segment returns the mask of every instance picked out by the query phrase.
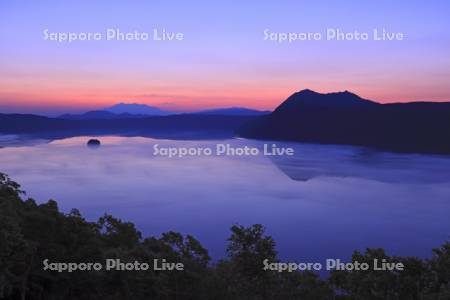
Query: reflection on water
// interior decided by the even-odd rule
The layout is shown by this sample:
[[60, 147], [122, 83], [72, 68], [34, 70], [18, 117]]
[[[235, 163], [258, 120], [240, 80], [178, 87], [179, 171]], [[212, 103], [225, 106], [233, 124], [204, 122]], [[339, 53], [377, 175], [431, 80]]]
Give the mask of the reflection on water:
[[[95, 219], [106, 212], [133, 222], [147, 235], [172, 230], [193, 234], [211, 251], [212, 257], [222, 257], [230, 225], [236, 223], [247, 225], [258, 223], [264, 224], [275, 239], [282, 258], [305, 261], [322, 261], [326, 258], [349, 258], [353, 250], [368, 247], [385, 247], [391, 254], [428, 256], [431, 248], [439, 245], [447, 239], [450, 232], [450, 158], [441, 156], [406, 155], [375, 152], [356, 147], [287, 143], [276, 143], [295, 148], [295, 157], [210, 157], [206, 156], [178, 158], [157, 157], [152, 155], [154, 144], [185, 147], [213, 147], [218, 141], [193, 141], [157, 140], [139, 137], [100, 137], [102, 146], [94, 151], [85, 146], [90, 137], [77, 137], [31, 146], [0, 148], [0, 169], [22, 184], [28, 195], [41, 201], [56, 199], [65, 212], [76, 206], [89, 219]], [[263, 142], [236, 139], [218, 142], [261, 147]]]
[[[278, 157], [272, 158], [273, 163], [279, 167], [281, 171], [294, 180], [306, 181], [320, 176], [335, 177], [351, 177], [362, 178], [389, 183], [410, 183], [415, 184], [444, 183], [450, 181], [450, 156], [446, 158], [445, 157], [405, 154], [399, 154], [384, 152], [363, 148], [347, 146], [332, 147], [321, 145], [298, 146], [299, 155], [292, 157]], [[295, 147], [295, 144], [291, 144], [290, 147]]]

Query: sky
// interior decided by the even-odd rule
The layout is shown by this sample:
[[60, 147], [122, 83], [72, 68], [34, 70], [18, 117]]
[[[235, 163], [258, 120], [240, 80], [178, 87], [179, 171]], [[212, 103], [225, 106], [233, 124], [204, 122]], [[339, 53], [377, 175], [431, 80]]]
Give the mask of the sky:
[[[253, 1], [166, 1], [146, 0], [124, 1], [50, 1], [0, 0], [0, 112], [38, 113], [51, 115], [66, 112], [79, 112], [107, 107], [117, 103], [143, 103], [174, 111], [190, 111], [209, 108], [239, 106], [261, 109], [273, 109], [292, 93], [307, 88], [320, 92], [351, 91], [365, 98], [384, 103], [414, 101], [450, 101], [450, 1], [444, 1]], [[98, 40], [63, 42], [45, 39], [45, 30], [49, 33], [99, 33], [103, 36]], [[264, 32], [274, 33], [321, 33], [322, 39], [287, 42], [266, 38]], [[149, 40], [106, 40], [107, 29], [116, 29], [123, 33], [136, 31], [149, 34]], [[332, 29], [347, 33], [368, 33], [368, 40], [326, 40], [326, 31]], [[373, 41], [373, 29], [403, 34], [403, 40]], [[184, 35], [182, 40], [153, 41], [153, 29]]]

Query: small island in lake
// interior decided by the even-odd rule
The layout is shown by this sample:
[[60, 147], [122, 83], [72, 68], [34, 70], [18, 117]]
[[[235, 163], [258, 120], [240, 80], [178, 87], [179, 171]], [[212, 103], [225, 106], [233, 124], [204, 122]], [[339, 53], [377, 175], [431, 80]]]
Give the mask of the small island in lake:
[[101, 144], [100, 140], [96, 139], [91, 139], [87, 142], [87, 146], [90, 147], [99, 147]]

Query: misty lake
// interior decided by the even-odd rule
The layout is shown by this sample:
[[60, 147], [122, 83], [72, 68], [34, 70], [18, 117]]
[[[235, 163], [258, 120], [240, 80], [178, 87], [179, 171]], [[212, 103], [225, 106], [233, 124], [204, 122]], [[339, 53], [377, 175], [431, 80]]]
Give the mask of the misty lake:
[[86, 146], [89, 137], [79, 137], [50, 141], [22, 141], [18, 144], [9, 143], [11, 136], [0, 139], [5, 147], [0, 149], [0, 170], [22, 185], [28, 196], [40, 202], [55, 198], [64, 212], [77, 207], [88, 220], [95, 220], [105, 213], [133, 222], [144, 235], [156, 235], [171, 230], [192, 234], [209, 250], [212, 257], [216, 259], [223, 257], [230, 226], [234, 224], [248, 225], [259, 223], [266, 226], [268, 234], [274, 237], [280, 257], [284, 260], [308, 262], [322, 262], [327, 258], [349, 259], [353, 250], [363, 250], [367, 247], [384, 247], [390, 255], [430, 256], [432, 248], [439, 247], [450, 235], [450, 156], [386, 153], [358, 147], [277, 142], [277, 145], [295, 149], [295, 155], [279, 157], [253, 156], [201, 156], [177, 158], [153, 156], [153, 144], [169, 147], [213, 147], [218, 143], [228, 143], [236, 147], [245, 145], [262, 148], [263, 142], [243, 139], [217, 140], [169, 140], [134, 137], [99, 137], [103, 144], [95, 150]]

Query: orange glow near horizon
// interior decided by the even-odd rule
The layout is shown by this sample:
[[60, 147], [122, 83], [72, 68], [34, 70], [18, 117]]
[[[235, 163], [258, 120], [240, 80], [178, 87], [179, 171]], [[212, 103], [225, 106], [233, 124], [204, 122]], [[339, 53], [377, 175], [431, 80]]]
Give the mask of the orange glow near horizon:
[[[348, 90], [364, 98], [383, 103], [421, 101], [450, 101], [450, 72], [448, 3], [442, 3], [442, 7], [422, 2], [405, 4], [390, 1], [385, 3], [333, 2], [324, 5], [314, 1], [290, 1], [281, 5], [277, 2], [259, 3], [257, 15], [254, 4], [214, 3], [190, 3], [179, 0], [176, 5], [158, 1], [154, 2], [144, 1], [130, 5], [123, 2], [99, 1], [75, 1], [68, 7], [47, 0], [24, 4], [17, 0], [0, 5], [0, 112], [19, 112], [52, 114], [99, 109], [119, 103], [140, 103], [180, 112], [213, 108], [237, 106], [266, 110], [272, 110], [293, 93], [303, 89], [309, 89], [324, 93]], [[326, 32], [328, 26], [339, 27], [347, 31], [372, 32], [376, 26], [395, 32], [405, 33], [405, 40], [332, 40], [283, 42], [267, 40], [264, 33], [266, 27], [271, 31], [304, 32]], [[94, 41], [80, 40], [68, 42], [45, 39], [45, 29], [56, 34], [61, 33], [104, 32], [113, 27], [125, 31], [149, 32], [158, 27], [185, 34], [185, 39], [177, 41], [159, 40], [138, 41], [101, 39]]]
[[330, 70], [326, 76], [314, 68], [299, 71], [290, 69], [283, 74], [269, 74], [273, 69], [269, 66], [265, 72], [258, 70], [243, 74], [234, 70], [223, 70], [220, 74], [203, 69], [197, 77], [178, 72], [160, 73], [156, 76], [147, 70], [125, 71], [120, 73], [109, 70], [99, 70], [95, 72], [82, 72], [76, 69], [68, 72], [69, 67], [61, 67], [47, 66], [44, 71], [37, 67], [24, 68], [9, 65], [9, 68], [0, 71], [0, 112], [28, 112], [39, 111], [70, 112], [75, 111], [79, 112], [103, 108], [119, 103], [138, 103], [150, 105], [173, 111], [184, 112], [206, 109], [237, 106], [263, 110], [272, 110], [293, 93], [306, 88], [324, 93], [348, 90], [363, 98], [373, 100], [381, 103], [421, 101], [450, 101], [450, 96], [446, 76], [439, 77], [434, 80], [426, 80], [427, 74], [415, 73], [407, 74], [402, 71], [392, 72], [386, 75], [382, 69], [376, 69], [364, 76]]
[[213, 85], [200, 88], [191, 88], [187, 86], [181, 86], [177, 89], [169, 86], [155, 87], [148, 87], [144, 84], [126, 88], [126, 82], [109, 89], [106, 85], [92, 86], [88, 83], [77, 86], [73, 85], [48, 87], [48, 86], [29, 82], [26, 91], [15, 92], [20, 89], [13, 84], [7, 85], [0, 85], [0, 107], [12, 106], [18, 110], [27, 108], [31, 110], [38, 108], [61, 111], [81, 111], [99, 109], [119, 103], [138, 103], [150, 105], [173, 111], [191, 111], [214, 108], [237, 106], [263, 110], [272, 110], [294, 92], [307, 88], [323, 93], [347, 90], [357, 94], [363, 98], [370, 99], [382, 103], [420, 101], [449, 101], [445, 90], [435, 90], [431, 93], [409, 88], [409, 95], [402, 90], [382, 90], [376, 87], [357, 87], [353, 88], [331, 85], [323, 87], [318, 84], [309, 83], [309, 85], [299, 86], [292, 84], [287, 84], [279, 86], [272, 86], [268, 84], [254, 85], [240, 85], [224, 89], [223, 86]]

